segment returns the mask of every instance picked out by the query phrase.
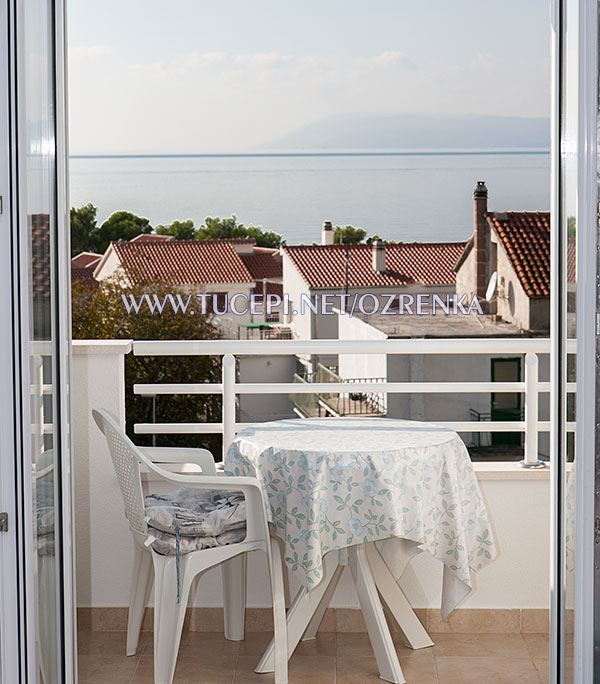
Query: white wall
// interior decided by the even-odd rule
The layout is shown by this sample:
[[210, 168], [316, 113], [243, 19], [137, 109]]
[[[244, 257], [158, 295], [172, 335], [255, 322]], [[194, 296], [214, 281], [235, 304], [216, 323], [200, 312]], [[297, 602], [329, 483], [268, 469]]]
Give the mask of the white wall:
[[290, 316], [283, 322], [293, 324], [294, 337], [300, 339], [312, 339], [312, 320], [310, 315], [300, 316], [293, 316], [291, 312], [295, 307], [299, 307], [302, 294], [309, 297], [309, 288], [285, 252], [283, 252], [282, 260], [283, 282], [283, 293], [288, 295], [290, 301]]
[[111, 243], [109, 245], [106, 251], [98, 264], [95, 268], [94, 273], [95, 280], [103, 280], [112, 276], [117, 269], [121, 267], [121, 263]]
[[[387, 363], [385, 354], [340, 354], [339, 359], [339, 375], [343, 378], [387, 378]], [[339, 340], [370, 340], [387, 339], [387, 335], [383, 332], [359, 318], [346, 315], [339, 315]]]
[[[241, 383], [258, 383], [262, 382], [277, 383], [288, 383], [293, 382], [293, 377], [296, 370], [296, 358], [292, 356], [238, 356], [238, 378]], [[240, 395], [239, 400], [238, 422], [261, 422], [272, 420], [297, 417], [288, 395], [274, 394], [263, 394], [259, 395]]]
[[131, 349], [131, 341], [98, 341], [73, 341], [71, 396], [73, 435], [76, 548], [77, 599], [80, 606], [100, 606], [125, 605], [132, 562], [132, 544], [121, 495], [104, 438], [92, 419], [91, 411], [95, 408], [108, 409], [123, 426], [125, 417], [124, 357]]

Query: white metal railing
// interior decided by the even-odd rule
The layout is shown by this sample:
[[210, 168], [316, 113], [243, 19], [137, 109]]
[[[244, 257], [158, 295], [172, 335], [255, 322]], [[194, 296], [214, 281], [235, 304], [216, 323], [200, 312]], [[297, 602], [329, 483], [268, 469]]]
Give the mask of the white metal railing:
[[[280, 340], [139, 341], [133, 343], [133, 354], [139, 356], [222, 356], [222, 383], [134, 384], [134, 393], [147, 396], [179, 394], [202, 395], [222, 395], [222, 423], [140, 423], [133, 425], [136, 434], [222, 434], [224, 450], [234, 438], [237, 431], [250, 424], [236, 421], [236, 399], [237, 395], [325, 393], [360, 391], [371, 391], [385, 394], [502, 393], [520, 392], [524, 394], [524, 421], [436, 421], [436, 423], [461, 432], [524, 432], [524, 465], [532, 465], [538, 462], [538, 433], [550, 431], [550, 421], [539, 421], [539, 394], [550, 392], [550, 383], [539, 381], [539, 354], [550, 354], [550, 340], [546, 338], [483, 338], [450, 339], [354, 340]], [[389, 354], [393, 355], [414, 354], [440, 355], [475, 354], [525, 355], [524, 382], [380, 382], [306, 383], [240, 383], [236, 381], [235, 356], [306, 355], [337, 354]], [[570, 353], [575, 353], [575, 340], [570, 340], [567, 348]], [[567, 383], [567, 391], [575, 392], [575, 383]], [[567, 429], [574, 433], [575, 423], [567, 423]]]

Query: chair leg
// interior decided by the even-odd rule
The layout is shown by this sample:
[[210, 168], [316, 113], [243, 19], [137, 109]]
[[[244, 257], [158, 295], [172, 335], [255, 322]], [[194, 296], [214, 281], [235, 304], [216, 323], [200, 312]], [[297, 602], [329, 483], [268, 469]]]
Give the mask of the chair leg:
[[240, 641], [244, 639], [245, 616], [247, 584], [246, 580], [247, 562], [247, 553], [242, 553], [222, 563], [222, 572], [224, 603], [224, 616], [225, 638], [234, 641]]
[[131, 585], [129, 603], [127, 637], [127, 656], [135, 655], [138, 645], [140, 632], [146, 605], [147, 605], [151, 587], [153, 573], [151, 553], [148, 551], [144, 551], [135, 544], [134, 566], [131, 581]]
[[281, 548], [277, 539], [271, 537], [272, 566], [270, 570], [274, 624], [275, 664], [275, 684], [288, 684], [288, 659], [287, 626], [284, 583], [283, 574]]
[[180, 600], [177, 604], [177, 580], [176, 559], [172, 556], [160, 556], [153, 554], [155, 573], [154, 643], [154, 684], [172, 684], [191, 583], [185, 571], [186, 561], [184, 556], [180, 561]]

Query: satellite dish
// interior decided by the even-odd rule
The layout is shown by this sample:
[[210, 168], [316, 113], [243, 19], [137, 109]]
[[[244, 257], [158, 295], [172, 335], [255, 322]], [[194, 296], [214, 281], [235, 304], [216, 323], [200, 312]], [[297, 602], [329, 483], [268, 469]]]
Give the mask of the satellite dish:
[[492, 301], [496, 294], [496, 292], [498, 277], [496, 270], [492, 275], [489, 281], [486, 293], [485, 299], [488, 301]]

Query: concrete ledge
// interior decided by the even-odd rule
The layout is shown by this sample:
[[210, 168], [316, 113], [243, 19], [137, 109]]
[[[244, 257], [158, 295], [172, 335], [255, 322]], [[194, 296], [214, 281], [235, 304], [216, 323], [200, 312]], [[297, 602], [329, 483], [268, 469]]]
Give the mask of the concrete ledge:
[[[539, 469], [528, 469], [518, 466], [516, 462], [474, 462], [473, 466], [476, 476], [479, 481], [549, 481], [550, 477], [550, 467]], [[191, 464], [184, 464], [183, 467], [164, 465], [160, 466], [174, 472], [190, 474], [197, 474], [201, 472], [199, 468]], [[147, 471], [142, 473], [142, 480], [148, 482], [154, 482], [163, 480], [159, 476], [153, 473]], [[567, 464], [567, 472], [570, 472], [571, 464]]]
[[72, 353], [75, 355], [124, 355], [130, 352], [133, 346], [133, 340], [72, 340]]

